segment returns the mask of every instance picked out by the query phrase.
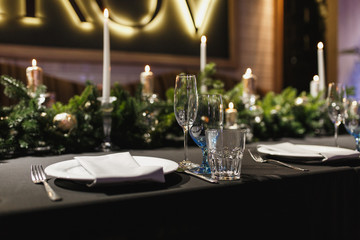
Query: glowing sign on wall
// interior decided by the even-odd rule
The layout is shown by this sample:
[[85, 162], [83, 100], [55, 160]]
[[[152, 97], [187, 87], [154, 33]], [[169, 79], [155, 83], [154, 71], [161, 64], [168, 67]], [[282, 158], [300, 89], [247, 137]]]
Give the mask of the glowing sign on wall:
[[[209, 0], [181, 0], [184, 2], [176, 1], [179, 5], [179, 9], [184, 10], [184, 3], [187, 7], [185, 16], [186, 16], [191, 18], [184, 21], [186, 22], [191, 21], [196, 33], [202, 25], [210, 9], [210, 6], [213, 1]], [[162, 0], [153, 0], [151, 1], [147, 0], [148, 12], [140, 21], [134, 21], [120, 15], [115, 12], [112, 13], [110, 20], [120, 25], [137, 28], [143, 28], [156, 18], [160, 10], [162, 4]], [[74, 0], [62, 0], [62, 1], [71, 17], [74, 21], [80, 23], [82, 27], [89, 28], [89, 23], [93, 22], [91, 17], [84, 1]], [[41, 17], [39, 17], [39, 0], [22, 0], [23, 8], [22, 12], [26, 12], [23, 16], [23, 22], [31, 24], [41, 24]], [[105, 8], [111, 9], [107, 1], [103, 0], [91, 0], [91, 4], [94, 8], [94, 1], [101, 12], [99, 12], [101, 14]], [[136, 4], [140, 4], [137, 1]]]
[[228, 1], [220, 0], [138, 0], [134, 1], [124, 0], [19, 0], [17, 1], [0, 1], [0, 44], [13, 44], [47, 46], [92, 49], [100, 49], [102, 45], [102, 33], [103, 9], [108, 8], [110, 12], [110, 35], [113, 50], [156, 53], [192, 55], [196, 57], [199, 53], [198, 42], [201, 35], [208, 35], [210, 40], [208, 52], [210, 56], [221, 57], [228, 55]]

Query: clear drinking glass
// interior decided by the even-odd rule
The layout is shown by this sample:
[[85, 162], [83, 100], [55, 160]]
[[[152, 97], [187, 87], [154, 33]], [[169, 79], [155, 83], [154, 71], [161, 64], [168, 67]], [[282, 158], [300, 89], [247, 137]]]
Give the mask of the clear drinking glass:
[[211, 177], [220, 180], [235, 180], [240, 179], [241, 175], [241, 169], [243, 154], [245, 149], [246, 139], [246, 131], [238, 129], [226, 129], [222, 130], [214, 129], [206, 130], [206, 137], [208, 152], [208, 159], [211, 170]]
[[352, 98], [348, 98], [345, 103], [345, 110], [343, 122], [347, 131], [353, 136], [354, 136], [356, 143], [356, 150], [360, 152], [360, 99]]
[[341, 123], [343, 119], [344, 113], [344, 103], [346, 99], [346, 96], [345, 87], [341, 84], [330, 83], [328, 87], [327, 105], [328, 109], [328, 114], [331, 120], [334, 124], [335, 132], [334, 136], [335, 140], [335, 146], [339, 146], [337, 141], [338, 137], [338, 128]]
[[174, 111], [176, 119], [179, 125], [183, 128], [184, 136], [184, 160], [180, 163], [180, 167], [188, 169], [194, 168], [200, 166], [191, 162], [188, 158], [188, 149], [187, 145], [188, 135], [188, 131], [191, 127], [196, 117], [198, 106], [198, 97], [196, 79], [195, 75], [180, 74], [176, 76], [175, 88], [174, 93]]
[[194, 172], [205, 174], [210, 174], [211, 172], [207, 157], [207, 152], [205, 131], [208, 129], [223, 129], [223, 109], [222, 96], [215, 94], [202, 94], [198, 96], [198, 110], [194, 121], [192, 127], [190, 127], [190, 135], [194, 141], [201, 149], [203, 158], [201, 166], [191, 170]]

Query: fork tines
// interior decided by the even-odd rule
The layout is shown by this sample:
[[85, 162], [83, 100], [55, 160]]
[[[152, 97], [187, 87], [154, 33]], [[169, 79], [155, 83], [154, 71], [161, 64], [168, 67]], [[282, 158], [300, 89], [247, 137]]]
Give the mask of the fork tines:
[[37, 182], [41, 182], [41, 181], [46, 179], [46, 176], [43, 169], [42, 165], [31, 165], [31, 177], [33, 181], [39, 183]]

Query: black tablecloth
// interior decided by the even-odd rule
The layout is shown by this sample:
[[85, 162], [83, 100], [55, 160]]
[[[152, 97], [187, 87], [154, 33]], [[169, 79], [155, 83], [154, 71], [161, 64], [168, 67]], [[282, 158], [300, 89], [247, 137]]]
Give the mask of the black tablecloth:
[[[32, 156], [0, 161], [0, 236], [4, 239], [27, 234], [35, 229], [40, 231], [45, 229], [56, 237], [71, 238], [77, 236], [94, 239], [135, 239], [140, 238], [163, 239], [173, 239], [201, 237], [237, 237], [241, 238], [274, 237], [293, 239], [358, 239], [360, 228], [360, 165], [357, 161], [306, 165], [294, 164], [308, 168], [309, 172], [301, 172], [270, 163], [255, 163], [246, 152], [244, 156], [242, 168], [242, 180], [223, 182], [212, 184], [182, 173], [173, 173], [166, 175], [166, 184], [150, 183], [134, 184], [115, 187], [89, 188], [78, 183], [53, 178], [49, 182], [64, 199], [59, 202], [52, 202], [47, 198], [43, 186], [32, 184], [30, 177], [30, 164], [41, 164], [45, 167], [56, 162], [72, 159], [75, 154], [42, 157]], [[183, 156], [183, 149], [164, 148], [153, 150], [130, 150], [132, 155], [161, 157], [179, 162]], [[300, 143], [333, 146], [333, 137], [289, 139], [280, 140]], [[339, 140], [340, 146], [355, 149], [354, 139], [349, 136], [341, 136]], [[190, 160], [201, 163], [201, 152], [199, 148], [190, 148]], [[258, 143], [247, 144], [250, 149], [255, 148]]]

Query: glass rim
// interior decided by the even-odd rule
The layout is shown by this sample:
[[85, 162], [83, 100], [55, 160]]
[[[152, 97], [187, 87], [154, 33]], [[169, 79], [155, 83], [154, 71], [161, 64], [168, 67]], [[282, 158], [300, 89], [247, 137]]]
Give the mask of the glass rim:
[[205, 132], [220, 132], [218, 131], [225, 132], [237, 132], [246, 133], [249, 131], [245, 129], [206, 129]]
[[198, 96], [218, 96], [222, 97], [222, 94], [215, 94], [205, 93], [201, 93], [203, 94], [198, 94]]
[[181, 73], [179, 74], [177, 74], [176, 77], [195, 77], [196, 79], [196, 75], [195, 74]]

